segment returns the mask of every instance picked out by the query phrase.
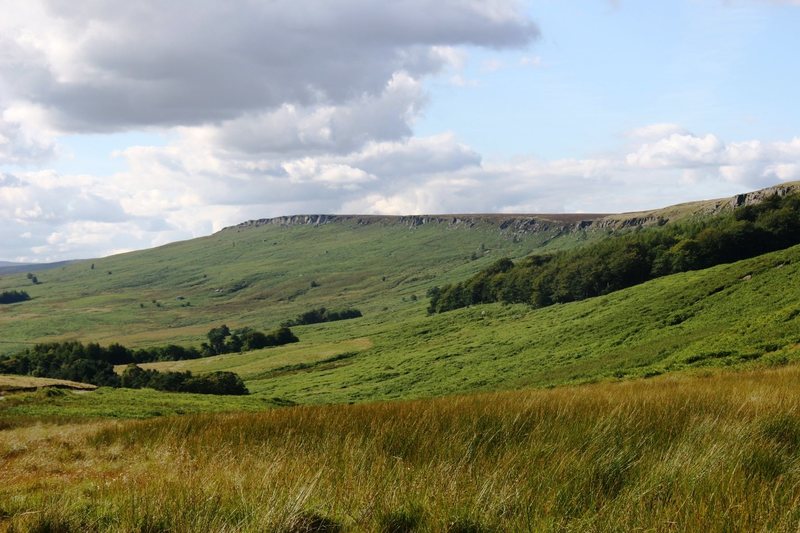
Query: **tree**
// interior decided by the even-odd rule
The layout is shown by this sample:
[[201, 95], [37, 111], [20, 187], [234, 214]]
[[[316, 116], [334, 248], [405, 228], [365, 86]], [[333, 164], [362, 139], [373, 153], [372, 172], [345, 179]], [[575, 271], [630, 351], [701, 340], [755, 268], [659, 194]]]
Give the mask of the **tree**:
[[143, 369], [134, 363], [130, 363], [126, 368], [121, 375], [121, 387], [128, 388], [135, 388], [137, 389], [149, 386], [150, 376], [147, 371]]
[[225, 324], [217, 328], [213, 328], [206, 334], [209, 341], [208, 347], [213, 355], [225, 353], [225, 344], [226, 340], [231, 334], [230, 330]]
[[241, 378], [236, 374], [232, 372], [222, 371], [218, 371], [202, 375], [203, 376], [189, 377], [184, 383], [181, 391], [204, 394], [231, 395], [243, 395], [250, 394]]

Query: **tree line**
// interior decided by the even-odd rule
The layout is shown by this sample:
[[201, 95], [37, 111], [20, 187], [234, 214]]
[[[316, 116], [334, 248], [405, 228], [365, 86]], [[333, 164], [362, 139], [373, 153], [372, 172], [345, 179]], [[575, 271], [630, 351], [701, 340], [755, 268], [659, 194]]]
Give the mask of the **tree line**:
[[202, 356], [209, 356], [255, 350], [298, 342], [300, 341], [287, 326], [282, 326], [268, 335], [248, 327], [231, 331], [225, 324], [219, 327], [211, 329], [207, 334], [208, 342], [201, 345], [200, 352]]
[[290, 327], [336, 321], [363, 317], [362, 313], [357, 309], [329, 310], [324, 307], [310, 310], [300, 314], [296, 318], [284, 321], [281, 325], [284, 327]]
[[246, 395], [250, 393], [239, 375], [232, 372], [218, 371], [196, 376], [189, 371], [179, 372], [161, 372], [151, 369], [143, 369], [135, 364], [129, 364], [120, 377], [120, 386], [126, 388], [150, 388], [162, 391], [225, 395]]
[[465, 281], [430, 289], [428, 313], [434, 314], [481, 303], [499, 302], [524, 303], [537, 307], [580, 300], [605, 294], [669, 274], [706, 268], [719, 264], [737, 261], [788, 247], [800, 243], [800, 194], [781, 197], [774, 195], [759, 204], [739, 207], [728, 214], [651, 228], [638, 228], [630, 233], [607, 239], [573, 250], [544, 255], [534, 255], [515, 262], [504, 258]]
[[114, 366], [129, 359], [123, 355], [133, 353], [126, 348], [117, 344], [107, 348], [92, 343], [85, 345], [79, 342], [69, 342], [38, 344], [18, 354], [0, 359], [0, 373], [36, 376], [89, 383], [100, 386], [135, 388], [146, 387], [164, 391], [212, 394], [249, 394], [240, 376], [230, 372], [216, 372], [195, 376], [188, 372], [163, 372], [142, 369], [132, 362], [121, 376], [115, 373]]
[[[268, 334], [249, 328], [243, 328], [232, 331], [225, 325], [211, 329], [207, 334], [208, 342], [202, 344], [200, 348], [179, 346], [172, 344], [158, 347], [131, 349], [117, 343], [105, 347], [95, 343], [84, 344], [76, 341], [57, 342], [37, 344], [16, 354], [0, 357], [0, 373], [37, 376], [75, 381], [113, 387], [128, 387], [136, 384], [135, 388], [147, 387], [167, 391], [218, 394], [246, 394], [246, 388], [238, 375], [229, 372], [205, 374], [197, 377], [188, 372], [161, 372], [141, 369], [138, 364], [151, 362], [187, 360], [227, 353], [247, 351], [300, 341], [288, 327], [281, 327]], [[114, 365], [130, 365], [126, 370], [130, 375], [122, 380], [114, 371]]]

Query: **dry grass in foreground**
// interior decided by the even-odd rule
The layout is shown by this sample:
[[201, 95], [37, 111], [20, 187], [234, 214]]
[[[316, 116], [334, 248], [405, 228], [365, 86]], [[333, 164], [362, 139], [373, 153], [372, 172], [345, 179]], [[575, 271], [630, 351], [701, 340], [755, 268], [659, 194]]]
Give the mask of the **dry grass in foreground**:
[[774, 370], [662, 379], [528, 392], [515, 392], [408, 402], [278, 409], [256, 414], [196, 415], [135, 422], [100, 422], [83, 425], [15, 427], [0, 432], [0, 525], [12, 530], [225, 531], [563, 531], [796, 531], [800, 521], [800, 367]]

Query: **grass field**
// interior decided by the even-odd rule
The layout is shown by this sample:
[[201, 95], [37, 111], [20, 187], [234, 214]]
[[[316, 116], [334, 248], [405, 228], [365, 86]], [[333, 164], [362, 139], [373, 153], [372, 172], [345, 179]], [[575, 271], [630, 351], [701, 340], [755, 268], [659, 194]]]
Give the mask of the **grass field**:
[[[406, 315], [372, 317], [294, 328], [302, 342], [253, 352], [178, 362], [154, 363], [146, 366], [163, 370], [190, 370], [194, 372], [229, 370], [240, 373], [253, 395], [235, 400], [180, 399], [180, 412], [250, 410], [278, 404], [339, 403], [421, 398], [476, 391], [493, 391], [646, 377], [698, 368], [775, 366], [798, 360], [800, 349], [800, 246], [738, 263], [662, 278], [599, 298], [533, 310], [523, 306], [485, 305], [427, 317], [423, 301], [412, 302]], [[159, 392], [107, 390], [89, 397], [44, 399], [0, 406], [0, 417], [52, 415], [55, 411], [65, 416], [144, 416], [177, 412], [159, 405]], [[142, 403], [131, 402], [137, 393], [142, 395]]]
[[490, 224], [467, 227], [433, 224], [411, 228], [397, 224], [345, 222], [318, 226], [266, 226], [226, 230], [210, 236], [143, 251], [69, 265], [39, 274], [39, 285], [33, 285], [23, 273], [0, 277], [0, 290], [25, 289], [33, 299], [22, 304], [0, 306], [0, 353], [13, 351], [35, 342], [66, 339], [142, 346], [168, 343], [199, 344], [208, 330], [224, 322], [233, 327], [251, 326], [269, 332], [284, 320], [322, 304], [331, 308], [357, 307], [368, 316], [379, 320], [416, 311], [415, 298], [423, 298], [428, 287], [464, 278], [503, 256], [519, 257], [542, 247], [546, 249], [573, 246], [588, 237], [583, 233], [561, 234], [561, 228], [517, 237]]
[[[800, 246], [712, 269], [669, 276], [598, 298], [540, 309], [492, 303], [428, 317], [424, 295], [428, 287], [462, 279], [501, 257], [582, 245], [603, 233], [549, 231], [517, 237], [491, 226], [360, 224], [352, 222], [316, 226], [233, 228], [206, 238], [42, 272], [34, 286], [22, 274], [0, 278], [0, 290], [27, 289], [34, 300], [0, 307], [1, 351], [10, 352], [39, 341], [65, 339], [144, 346], [172, 343], [198, 346], [209, 328], [223, 324], [267, 330], [315, 306], [360, 308], [363, 318], [293, 328], [301, 342], [252, 352], [142, 365], [160, 370], [235, 371], [246, 381], [249, 396], [221, 396], [105, 388], [80, 393], [51, 388], [5, 395], [0, 403], [0, 530], [43, 531], [450, 531], [794, 531], [800, 528], [800, 364]], [[19, 387], [35, 378], [0, 376], [0, 386]]]
[[0, 434], [0, 525], [17, 530], [54, 531], [450, 531], [796, 531], [800, 524], [800, 367], [791, 366], [779, 369], [742, 372], [703, 371], [688, 375], [525, 392], [510, 392], [406, 402], [282, 408], [252, 414], [192, 415], [137, 421], [50, 425], [46, 423], [9, 424]]

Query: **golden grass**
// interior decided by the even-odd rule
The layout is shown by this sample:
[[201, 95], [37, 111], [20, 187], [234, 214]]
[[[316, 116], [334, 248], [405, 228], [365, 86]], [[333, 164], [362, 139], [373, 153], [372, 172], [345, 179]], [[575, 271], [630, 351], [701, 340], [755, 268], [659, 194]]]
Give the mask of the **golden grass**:
[[0, 375], [0, 392], [11, 392], [36, 388], [54, 387], [81, 390], [93, 390], [98, 388], [94, 385], [65, 380], [15, 375]]
[[252, 414], [196, 415], [131, 422], [100, 422], [89, 425], [16, 427], [0, 433], [0, 524], [24, 530], [325, 531], [796, 531], [800, 520], [800, 367], [675, 377], [539, 391], [499, 393], [405, 402], [285, 408]]

